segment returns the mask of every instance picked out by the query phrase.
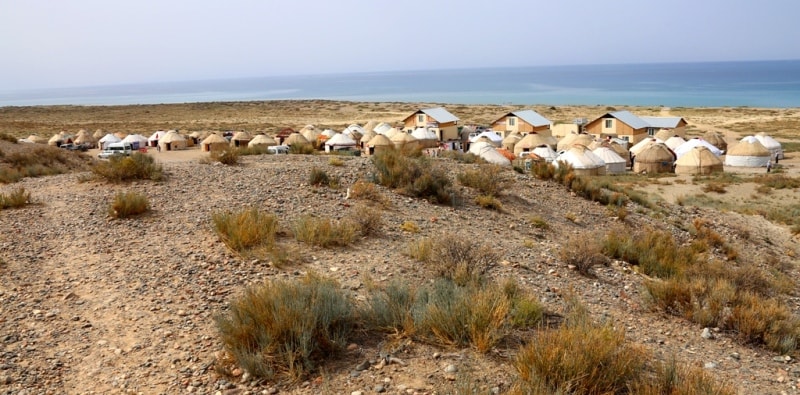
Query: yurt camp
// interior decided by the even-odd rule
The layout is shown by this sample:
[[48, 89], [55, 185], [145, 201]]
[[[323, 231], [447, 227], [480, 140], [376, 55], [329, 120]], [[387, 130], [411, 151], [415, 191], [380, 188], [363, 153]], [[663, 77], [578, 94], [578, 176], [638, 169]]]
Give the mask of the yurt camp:
[[565, 137], [558, 141], [556, 151], [560, 152], [566, 150], [574, 144], [582, 145], [587, 147], [593, 143], [594, 139], [591, 135], [585, 134], [579, 134], [569, 133]]
[[674, 153], [663, 143], [653, 142], [646, 148], [634, 156], [633, 173], [645, 173], [650, 174], [665, 173], [669, 173], [673, 172], [673, 165], [675, 161]]
[[168, 132], [162, 131], [164, 130], [160, 130], [155, 132], [148, 138], [148, 145], [152, 147], [154, 147], [158, 146], [159, 140]]
[[501, 147], [513, 153], [515, 146], [518, 142], [522, 140], [523, 136], [517, 132], [511, 132], [502, 140]]
[[329, 152], [343, 150], [356, 149], [357, 145], [356, 141], [347, 135], [343, 133], [338, 133], [329, 139], [324, 143], [326, 152]]
[[655, 138], [651, 137], [647, 137], [632, 146], [629, 150], [630, 154], [634, 156], [634, 157], [647, 148], [651, 145], [658, 142]]
[[664, 141], [664, 142], [670, 149], [674, 151], [680, 146], [687, 142], [686, 141], [686, 140], [679, 136], [672, 136], [665, 140]]
[[248, 147], [257, 147], [261, 146], [265, 147], [274, 146], [278, 145], [276, 140], [269, 136], [262, 134], [258, 134], [248, 143]]
[[367, 144], [368, 144], [370, 140], [371, 140], [378, 135], [378, 134], [371, 130], [367, 130], [363, 136], [359, 140], [359, 146], [362, 150], [366, 150]]
[[366, 143], [366, 149], [364, 152], [368, 155], [373, 155], [378, 153], [384, 150], [394, 149], [394, 145], [389, 138], [382, 134], [376, 134], [376, 136]]
[[580, 144], [574, 144], [567, 149], [559, 154], [555, 161], [553, 162], [554, 166], [558, 167], [563, 163], [569, 164], [573, 169], [576, 175], [601, 175], [605, 174], [605, 164], [602, 159], [595, 154], [585, 146]]
[[130, 134], [121, 140], [123, 142], [131, 143], [132, 148], [135, 150], [146, 147], [148, 140], [147, 138], [141, 135], [137, 134]]
[[321, 143], [320, 140], [321, 131], [320, 131], [312, 126], [309, 129], [308, 125], [302, 129], [299, 133], [308, 141], [317, 148], [318, 148]]
[[438, 139], [436, 133], [432, 131], [427, 128], [419, 127], [414, 129], [411, 135], [418, 140], [421, 148], [433, 148], [438, 147]]
[[676, 157], [679, 158], [692, 149], [696, 147], [701, 146], [706, 147], [710, 151], [716, 156], [720, 156], [723, 152], [711, 144], [700, 138], [691, 138], [672, 151], [676, 154]]
[[605, 174], [621, 174], [626, 172], [626, 159], [622, 157], [609, 146], [601, 146], [591, 151], [605, 162]]
[[758, 139], [753, 136], [748, 136], [743, 138], [729, 149], [725, 157], [725, 165], [735, 167], [765, 167], [770, 162], [772, 157], [770, 152]]
[[161, 151], [166, 151], [181, 150], [186, 149], [187, 146], [186, 139], [176, 131], [171, 130], [165, 134], [159, 140], [158, 145]]
[[62, 144], [66, 144], [68, 142], [65, 142], [63, 136], [60, 134], [55, 134], [48, 140], [47, 144], [51, 146], [55, 146], [58, 147], [62, 145]]
[[211, 133], [205, 139], [201, 141], [200, 145], [202, 151], [207, 152], [218, 151], [222, 151], [226, 150], [229, 146], [229, 142], [225, 138], [220, 135], [215, 133]]
[[723, 164], [717, 155], [715, 155], [706, 147], [701, 145], [693, 148], [679, 157], [675, 163], [675, 174], [709, 174], [723, 171]]
[[763, 131], [753, 136], [760, 141], [762, 145], [770, 151], [772, 158], [777, 160], [784, 159], [784, 155], [783, 151], [782, 146], [779, 142], [770, 136], [766, 135]]
[[486, 138], [490, 143], [496, 147], [500, 147], [504, 138], [497, 133], [493, 131], [484, 131], [469, 139], [470, 143], [474, 143], [478, 141], [482, 138]]
[[231, 138], [230, 143], [231, 147], [246, 147], [248, 143], [253, 139], [250, 134], [245, 131], [240, 131], [235, 133]]
[[44, 138], [34, 134], [31, 134], [31, 135], [27, 137], [27, 140], [32, 143], [43, 144], [47, 144], [48, 140]]
[[[527, 152], [534, 155], [539, 158], [539, 159], [549, 163], [555, 161], [558, 155], [549, 145], [543, 144]], [[524, 157], [523, 155], [518, 157]]]
[[106, 135], [106, 134], [103, 129], [97, 129], [92, 135], [92, 136], [95, 140], [96, 141]]

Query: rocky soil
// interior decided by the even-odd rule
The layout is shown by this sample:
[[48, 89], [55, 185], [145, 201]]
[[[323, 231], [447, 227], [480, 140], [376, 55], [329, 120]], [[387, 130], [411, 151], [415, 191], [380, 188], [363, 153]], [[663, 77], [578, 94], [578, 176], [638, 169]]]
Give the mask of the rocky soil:
[[[503, 198], [505, 213], [484, 210], [469, 202], [458, 208], [434, 205], [381, 190], [392, 202], [383, 212], [382, 234], [361, 239], [348, 248], [319, 249], [302, 246], [305, 262], [277, 269], [262, 261], [244, 260], [228, 252], [209, 225], [212, 211], [254, 206], [276, 213], [286, 223], [304, 212], [336, 218], [358, 215], [358, 202], [344, 199], [347, 187], [373, 170], [367, 158], [347, 158], [343, 167], [329, 166], [327, 156], [249, 156], [233, 167], [188, 161], [164, 163], [169, 180], [116, 185], [86, 180], [86, 172], [23, 180], [0, 188], [4, 194], [20, 185], [31, 192], [36, 203], [25, 208], [0, 211], [0, 368], [1, 394], [263, 394], [362, 393], [423, 394], [452, 392], [454, 383], [467, 376], [486, 392], [505, 393], [516, 379], [510, 363], [514, 350], [497, 350], [484, 357], [469, 349], [440, 348], [414, 341], [382, 342], [362, 338], [304, 382], [292, 384], [258, 381], [237, 370], [232, 377], [221, 375], [215, 368], [221, 349], [212, 317], [245, 285], [266, 279], [298, 277], [311, 270], [335, 278], [356, 297], [363, 296], [365, 279], [381, 282], [397, 279], [420, 284], [433, 278], [428, 269], [403, 254], [407, 242], [448, 232], [491, 246], [502, 258], [489, 270], [491, 278], [513, 278], [537, 295], [553, 313], [564, 309], [563, 293], [574, 291], [598, 320], [610, 319], [625, 329], [630, 342], [643, 344], [662, 358], [674, 355], [680, 363], [704, 367], [718, 378], [735, 384], [742, 394], [799, 393], [800, 368], [794, 360], [757, 347], [742, 345], [731, 334], [704, 328], [648, 309], [641, 288], [643, 278], [623, 262], [595, 269], [596, 278], [583, 277], [558, 259], [560, 244], [568, 237], [593, 237], [615, 229], [630, 230], [649, 225], [686, 235], [678, 226], [700, 216], [738, 248], [743, 258], [760, 263], [774, 258], [792, 266], [799, 246], [788, 230], [758, 217], [666, 205], [662, 215], [631, 205], [625, 227], [602, 206], [571, 195], [560, 186], [508, 171], [516, 181]], [[106, 210], [115, 193], [131, 189], [148, 195], [153, 211], [137, 219], [112, 220]], [[340, 177], [342, 188], [332, 189], [305, 185], [314, 165]], [[436, 159], [454, 176], [467, 165]], [[527, 219], [537, 215], [546, 220], [550, 230], [533, 228]], [[422, 231], [416, 234], [401, 231], [400, 224], [413, 220]], [[380, 362], [387, 352], [403, 363]], [[788, 301], [797, 312], [800, 299]]]

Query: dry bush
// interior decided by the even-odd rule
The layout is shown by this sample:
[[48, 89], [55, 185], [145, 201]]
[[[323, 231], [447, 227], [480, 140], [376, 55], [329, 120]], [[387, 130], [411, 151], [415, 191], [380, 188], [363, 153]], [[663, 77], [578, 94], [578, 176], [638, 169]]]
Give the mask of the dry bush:
[[543, 180], [550, 180], [554, 178], [555, 174], [555, 167], [548, 163], [543, 161], [538, 162], [534, 162], [531, 168], [531, 173], [537, 178]]
[[355, 309], [353, 303], [344, 293], [336, 282], [312, 274], [299, 281], [272, 281], [248, 287], [243, 294], [231, 301], [229, 309], [214, 318], [224, 347], [241, 367], [255, 377], [270, 379], [283, 378], [296, 381], [305, 377], [323, 360], [343, 349], [356, 323]]
[[404, 155], [400, 150], [384, 150], [370, 158], [377, 171], [379, 183], [388, 188], [396, 189], [406, 195], [426, 199], [433, 203], [455, 205], [457, 201], [457, 197], [452, 189], [450, 180], [443, 171], [432, 168], [428, 160], [423, 157], [413, 157]]
[[317, 167], [313, 167], [310, 172], [309, 177], [309, 184], [315, 186], [327, 186], [333, 188], [338, 187], [339, 183], [339, 179], [336, 177], [332, 177], [328, 175], [325, 171]]
[[310, 144], [294, 144], [289, 147], [289, 153], [291, 154], [312, 155], [316, 152], [314, 146]]
[[717, 382], [715, 378], [701, 368], [678, 363], [674, 357], [663, 363], [657, 363], [655, 367], [650, 369], [654, 371], [649, 377], [644, 377], [631, 385], [630, 393], [640, 395], [696, 395], [700, 394], [715, 395], [737, 395], [737, 390], [729, 384]]
[[275, 243], [275, 237], [278, 230], [278, 221], [275, 215], [262, 212], [255, 208], [249, 208], [236, 212], [216, 212], [212, 214], [212, 221], [216, 232], [222, 241], [232, 250], [241, 253], [254, 248], [265, 247], [271, 248]]
[[503, 206], [499, 199], [493, 196], [485, 195], [480, 195], [475, 198], [475, 203], [479, 206], [483, 208], [500, 212], [503, 212]]
[[378, 190], [377, 186], [373, 183], [362, 180], [357, 180], [350, 189], [350, 197], [354, 199], [366, 200], [374, 202], [384, 206], [389, 205], [389, 200]]
[[134, 180], [150, 180], [157, 181], [164, 178], [163, 167], [155, 162], [151, 156], [136, 152], [131, 155], [126, 157], [120, 156], [113, 156], [107, 161], [103, 161], [96, 164], [92, 169], [93, 173], [97, 176], [111, 182], [116, 183]]
[[372, 287], [368, 289], [368, 295], [365, 304], [361, 306], [359, 315], [363, 320], [368, 329], [382, 332], [412, 334], [416, 331], [412, 311], [416, 296], [416, 289], [404, 282], [394, 281], [384, 287]]
[[487, 163], [480, 156], [470, 153], [464, 153], [459, 151], [453, 150], [448, 150], [441, 152], [440, 157], [454, 160], [460, 163], [469, 164], [474, 164]]
[[[81, 153], [66, 150], [55, 147], [38, 145], [38, 146], [18, 152], [14, 152], [6, 154], [0, 156], [0, 183], [11, 183], [16, 182], [25, 177], [37, 177], [49, 175], [61, 174], [74, 169], [83, 171], [86, 167], [86, 161], [87, 157]], [[24, 144], [25, 147], [33, 144]]]
[[18, 143], [18, 139], [15, 137], [9, 134], [2, 132], [0, 132], [0, 140], [6, 141], [12, 143], [12, 144], [16, 144]]
[[227, 165], [237, 165], [239, 162], [239, 158], [241, 151], [237, 149], [231, 148], [227, 148], [223, 150], [217, 150], [209, 152], [209, 159], [214, 162], [218, 162]]
[[426, 262], [430, 260], [430, 259], [434, 244], [433, 240], [429, 238], [422, 238], [417, 240], [409, 242], [406, 249], [406, 254], [410, 257], [418, 261], [422, 262]]
[[476, 169], [466, 171], [458, 174], [457, 179], [462, 185], [478, 190], [480, 194], [490, 197], [498, 197], [508, 188], [512, 181], [505, 175], [502, 167], [498, 165], [487, 164], [483, 165]]
[[30, 192], [27, 192], [24, 188], [20, 187], [7, 194], [0, 194], [0, 209], [19, 208], [31, 203], [31, 196]]
[[705, 192], [713, 192], [717, 193], [722, 194], [726, 193], [727, 191], [725, 188], [726, 185], [721, 183], [715, 182], [709, 182], [704, 185], [703, 190]]
[[294, 221], [292, 230], [296, 239], [305, 243], [325, 248], [347, 246], [353, 243], [360, 231], [359, 226], [356, 222], [348, 219], [336, 221], [331, 219], [314, 217], [309, 215], [305, 215], [298, 218]]
[[606, 266], [610, 263], [608, 259], [603, 253], [603, 247], [600, 241], [600, 237], [591, 236], [578, 237], [572, 236], [563, 244], [560, 250], [560, 257], [562, 261], [569, 265], [573, 265], [579, 273], [585, 276], [589, 276], [593, 275], [591, 271], [594, 266], [601, 265]]
[[793, 189], [800, 188], [800, 179], [781, 174], [773, 174], [769, 175], [763, 175], [755, 176], [751, 181], [760, 185], [759, 192], [761, 192], [760, 187], [763, 187], [775, 189]]
[[400, 229], [403, 231], [411, 233], [419, 233], [420, 229], [418, 225], [413, 221], [405, 221], [401, 224]]
[[332, 166], [340, 167], [344, 165], [344, 161], [340, 158], [336, 156], [333, 156], [329, 158], [328, 164]]
[[426, 261], [437, 275], [452, 280], [458, 285], [462, 286], [472, 282], [483, 282], [483, 272], [498, 261], [498, 257], [491, 248], [453, 234], [444, 234], [432, 243], [430, 258]]
[[150, 207], [149, 201], [146, 195], [136, 192], [119, 192], [116, 195], [108, 210], [110, 216], [114, 218], [127, 218], [139, 215], [149, 211]]
[[545, 219], [538, 215], [533, 216], [529, 217], [528, 221], [532, 227], [539, 229], [546, 230], [550, 229], [550, 225], [548, 223]]
[[358, 205], [354, 208], [356, 213], [353, 217], [359, 228], [362, 236], [379, 235], [383, 226], [383, 220], [381, 211], [377, 209], [363, 205]]
[[647, 229], [632, 235], [628, 230], [618, 229], [608, 233], [603, 241], [603, 251], [607, 256], [625, 261], [638, 266], [645, 274], [662, 278], [669, 278], [678, 274], [684, 269], [686, 265], [690, 265], [699, 258], [687, 248], [680, 248], [670, 233]]
[[236, 150], [239, 156], [265, 155], [271, 154], [268, 148], [268, 146], [264, 145], [258, 145], [254, 146], [239, 147]]
[[731, 320], [733, 327], [745, 342], [755, 344], [764, 344], [771, 350], [785, 354], [791, 353], [797, 348], [800, 337], [800, 319], [792, 314], [791, 310], [783, 303], [774, 299], [766, 299], [756, 294], [746, 292], [739, 296], [740, 301], [733, 309]]

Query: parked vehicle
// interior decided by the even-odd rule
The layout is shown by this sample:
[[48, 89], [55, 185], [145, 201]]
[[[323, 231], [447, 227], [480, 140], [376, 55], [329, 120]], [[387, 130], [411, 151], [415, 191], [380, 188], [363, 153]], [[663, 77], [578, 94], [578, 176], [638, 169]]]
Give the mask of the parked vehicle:
[[275, 154], [288, 154], [289, 152], [289, 146], [283, 145], [280, 145], [276, 146], [271, 146], [267, 147], [268, 153]]
[[89, 147], [85, 144], [74, 144], [68, 143], [70, 144], [61, 144], [60, 148], [72, 151], [87, 151]]
[[126, 142], [110, 143], [98, 156], [99, 158], [103, 159], [107, 159], [113, 156], [130, 156], [133, 152], [133, 148], [131, 143]]

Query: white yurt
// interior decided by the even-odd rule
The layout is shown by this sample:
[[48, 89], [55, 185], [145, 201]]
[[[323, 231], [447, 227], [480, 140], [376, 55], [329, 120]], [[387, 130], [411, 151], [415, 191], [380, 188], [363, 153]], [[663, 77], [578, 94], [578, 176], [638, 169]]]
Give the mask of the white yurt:
[[548, 145], [552, 149], [554, 145], [550, 145], [546, 137], [534, 132], [526, 135], [514, 145], [514, 154], [519, 157], [528, 152], [532, 151], [533, 149], [542, 145]]
[[438, 147], [438, 137], [434, 132], [427, 128], [419, 127], [410, 134], [419, 141], [422, 148], [433, 148]]
[[114, 135], [109, 133], [104, 136], [98, 140], [98, 146], [102, 149], [106, 149], [108, 145], [112, 143], [116, 143], [121, 141], [121, 139]]
[[154, 132], [148, 139], [148, 145], [152, 147], [156, 147], [157, 146], [159, 141], [166, 133], [165, 131], [161, 130]]
[[484, 137], [488, 139], [496, 147], [500, 147], [502, 143], [503, 139], [500, 135], [493, 131], [484, 131], [469, 139], [469, 143], [475, 143], [480, 139]]
[[659, 141], [653, 137], [647, 137], [630, 147], [629, 152], [635, 156], [646, 149], [651, 145]]
[[365, 133], [365, 129], [359, 125], [357, 124], [352, 124], [348, 126], [342, 131], [342, 134], [349, 135], [352, 139], [353, 133], [358, 133], [360, 137], [361, 136]]
[[537, 156], [544, 161], [549, 163], [555, 161], [558, 155], [549, 145], [545, 144], [535, 147], [531, 150], [529, 152]]
[[351, 137], [343, 133], [339, 133], [325, 141], [325, 151], [328, 152], [339, 150], [356, 148], [357, 144]]
[[383, 134], [390, 139], [394, 138], [397, 134], [402, 133], [398, 128], [392, 127], [385, 131]]
[[694, 148], [699, 146], [703, 146], [707, 148], [716, 156], [719, 156], [723, 153], [720, 149], [700, 138], [693, 138], [688, 140], [675, 149], [673, 151], [678, 159], [679, 158]]
[[706, 146], [697, 146], [692, 148], [689, 152], [684, 153], [675, 163], [675, 174], [709, 174], [723, 171], [723, 164], [717, 155], [714, 155]]
[[277, 141], [273, 138], [264, 134], [259, 134], [252, 138], [246, 146], [250, 147], [267, 146], [265, 147], [274, 146], [278, 146]]
[[373, 127], [373, 131], [378, 134], [386, 134], [392, 127], [391, 125], [385, 122], [381, 122]]
[[674, 151], [680, 146], [685, 143], [686, 143], [686, 140], [681, 137], [676, 135], [668, 138], [664, 142], [668, 147]]
[[511, 161], [499, 152], [498, 152], [496, 148], [492, 143], [484, 141], [479, 141], [471, 144], [468, 152], [480, 157], [489, 163], [506, 166], [511, 166]]
[[769, 150], [771, 154], [773, 159], [784, 159], [784, 155], [783, 151], [782, 146], [779, 142], [770, 136], [766, 135], [763, 131], [753, 136], [760, 141], [763, 146]]
[[609, 146], [601, 146], [591, 151], [605, 162], [606, 174], [618, 174], [625, 173], [627, 164], [626, 159], [621, 156]]
[[735, 145], [728, 150], [725, 159], [725, 165], [735, 167], [766, 167], [771, 160], [772, 156], [770, 151], [754, 136], [748, 136], [743, 138]]
[[120, 141], [124, 142], [131, 143], [133, 149], [137, 149], [145, 147], [148, 143], [148, 139], [144, 136], [137, 134], [130, 134]]
[[559, 154], [553, 163], [558, 168], [562, 162], [571, 165], [576, 175], [600, 175], [605, 174], [605, 162], [585, 146], [580, 144], [575, 144]]

